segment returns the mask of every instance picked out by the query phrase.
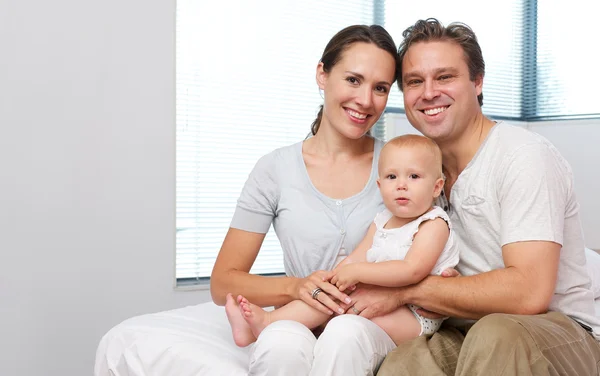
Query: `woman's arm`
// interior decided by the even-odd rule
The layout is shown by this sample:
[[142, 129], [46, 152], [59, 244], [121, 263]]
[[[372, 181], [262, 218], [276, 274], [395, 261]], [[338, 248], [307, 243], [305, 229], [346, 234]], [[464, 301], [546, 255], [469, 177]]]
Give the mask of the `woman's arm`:
[[281, 277], [268, 277], [248, 274], [257, 256], [266, 234], [257, 233], [230, 228], [223, 243], [212, 271], [210, 289], [213, 300], [216, 304], [224, 305], [227, 293], [231, 293], [235, 296], [241, 294], [258, 306], [283, 305], [296, 298], [293, 293], [297, 290], [295, 278]]
[[[248, 274], [257, 256], [266, 234], [257, 233], [230, 228], [226, 236], [214, 266], [211, 277], [211, 295], [215, 304], [224, 305], [227, 293], [231, 293], [235, 296], [242, 295], [255, 304], [260, 306], [283, 305], [293, 300], [300, 299], [322, 312], [329, 314], [333, 311], [340, 312], [341, 308], [332, 299], [327, 296], [328, 294], [341, 301], [346, 301], [350, 298], [334, 286], [325, 281], [326, 271], [318, 271], [305, 278], [285, 277], [268, 277]], [[319, 294], [319, 300], [312, 299], [312, 291], [319, 286], [327, 294]]]

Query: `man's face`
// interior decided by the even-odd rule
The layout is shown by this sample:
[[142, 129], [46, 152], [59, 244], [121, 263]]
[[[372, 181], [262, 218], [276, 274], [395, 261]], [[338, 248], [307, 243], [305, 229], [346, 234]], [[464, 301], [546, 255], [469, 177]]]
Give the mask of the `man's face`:
[[402, 64], [402, 74], [405, 111], [409, 121], [417, 130], [441, 144], [457, 140], [461, 137], [481, 112], [477, 97], [482, 91], [483, 77], [477, 77], [475, 81], [471, 81], [463, 50], [458, 44], [448, 41], [437, 41], [433, 42], [420, 42], [411, 46], [404, 57]]

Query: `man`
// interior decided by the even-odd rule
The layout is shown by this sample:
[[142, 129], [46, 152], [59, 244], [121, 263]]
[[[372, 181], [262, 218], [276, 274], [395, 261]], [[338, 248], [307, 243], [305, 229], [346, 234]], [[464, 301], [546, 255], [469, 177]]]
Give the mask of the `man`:
[[[459, 241], [461, 261], [457, 268], [462, 276], [454, 278], [432, 277], [413, 287], [388, 292], [396, 305], [410, 303], [455, 319], [448, 320], [440, 331], [429, 338], [421, 337], [400, 346], [387, 356], [377, 375], [597, 375], [600, 358], [600, 320], [596, 316], [593, 297], [585, 264], [584, 244], [570, 166], [550, 143], [540, 136], [521, 128], [490, 120], [482, 114], [484, 62], [476, 36], [465, 24], [452, 24], [446, 28], [435, 19], [419, 21], [404, 32], [404, 40], [399, 49], [401, 68], [399, 84], [404, 96], [406, 116], [415, 128], [438, 143], [443, 153], [443, 163], [446, 180], [444, 201]], [[363, 316], [377, 315], [394, 307], [380, 306], [371, 312], [364, 311]]]

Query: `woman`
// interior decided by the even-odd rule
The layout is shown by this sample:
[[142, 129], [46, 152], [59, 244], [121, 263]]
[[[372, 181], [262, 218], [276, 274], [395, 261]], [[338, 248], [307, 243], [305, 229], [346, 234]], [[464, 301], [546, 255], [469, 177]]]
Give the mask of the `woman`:
[[[228, 293], [243, 295], [259, 306], [282, 305], [298, 298], [333, 317], [318, 339], [303, 325], [290, 321], [280, 321], [266, 327], [251, 350], [249, 375], [327, 375], [331, 374], [358, 375], [372, 374], [388, 352], [396, 346], [384, 331], [367, 319], [353, 315], [340, 315], [351, 302], [350, 297], [323, 280], [323, 276], [352, 251], [364, 236], [375, 214], [383, 209], [383, 203], [376, 184], [378, 155], [383, 143], [368, 134], [385, 109], [390, 89], [397, 77], [398, 65], [396, 47], [390, 35], [380, 26], [349, 26], [336, 34], [327, 45], [317, 67], [316, 81], [324, 96], [324, 103], [312, 125], [313, 136], [302, 142], [276, 150], [260, 159], [250, 175], [241, 194], [232, 222], [215, 264], [211, 278], [211, 293], [215, 303], [222, 305], [228, 301], [225, 309], [238, 309]], [[249, 275], [250, 270], [272, 223], [282, 246], [287, 277], [275, 278]]]

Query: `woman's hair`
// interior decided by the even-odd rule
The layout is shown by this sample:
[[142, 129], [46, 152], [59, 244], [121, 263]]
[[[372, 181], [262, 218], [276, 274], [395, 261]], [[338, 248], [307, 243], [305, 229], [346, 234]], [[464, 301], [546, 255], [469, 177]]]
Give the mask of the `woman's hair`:
[[411, 134], [406, 134], [390, 139], [384, 146], [381, 152], [382, 154], [384, 149], [392, 147], [417, 147], [422, 148], [430, 152], [434, 158], [435, 164], [435, 169], [439, 171], [439, 177], [443, 177], [442, 166], [442, 152], [438, 145], [432, 140], [424, 136]]
[[[326, 46], [320, 61], [323, 65], [323, 70], [328, 73], [342, 58], [342, 54], [355, 43], [361, 42], [374, 44], [379, 48], [388, 52], [396, 60], [396, 68], [394, 76], [394, 81], [398, 78], [399, 66], [399, 61], [396, 46], [390, 34], [382, 27], [378, 25], [354, 25], [345, 28], [335, 34]], [[317, 117], [313, 122], [311, 126], [311, 131], [314, 136], [319, 129], [323, 113], [323, 106], [321, 104]]]
[[[398, 50], [400, 69], [397, 79], [400, 90], [403, 91], [402, 82], [402, 61], [408, 50], [414, 44], [424, 42], [447, 41], [454, 42], [462, 48], [469, 71], [470, 80], [473, 81], [479, 76], [485, 75], [485, 64], [480, 46], [476, 36], [472, 29], [468, 26], [462, 23], [451, 23], [445, 28], [441, 22], [434, 18], [429, 18], [425, 20], [419, 20], [413, 25], [404, 30], [402, 35], [404, 39], [401, 43]], [[479, 106], [483, 106], [483, 92], [478, 97]]]

